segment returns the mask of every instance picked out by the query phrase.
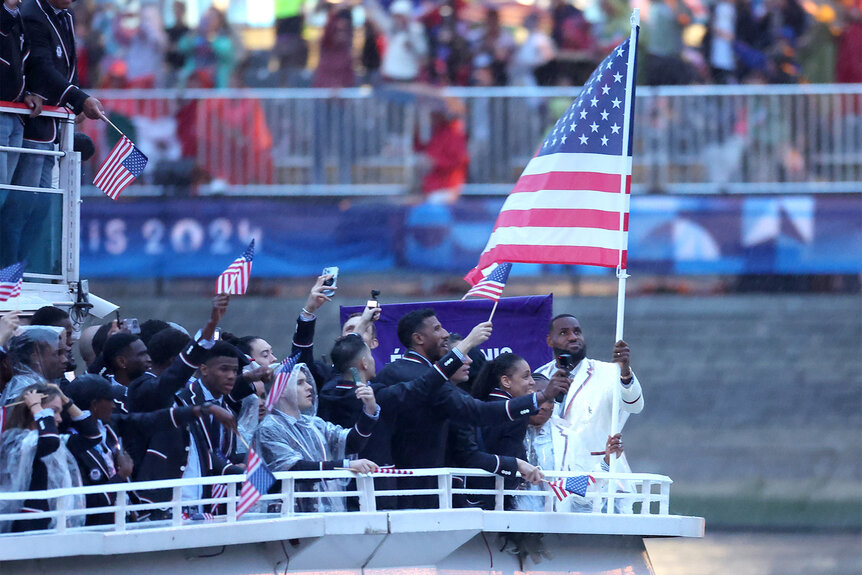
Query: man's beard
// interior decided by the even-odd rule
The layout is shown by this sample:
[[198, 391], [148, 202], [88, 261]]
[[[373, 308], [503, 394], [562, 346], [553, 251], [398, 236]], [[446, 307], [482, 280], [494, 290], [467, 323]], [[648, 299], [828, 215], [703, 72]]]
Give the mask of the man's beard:
[[568, 354], [572, 356], [572, 360], [575, 366], [578, 364], [586, 357], [587, 351], [586, 343], [581, 348], [579, 352], [573, 353], [566, 349], [561, 350], [556, 348], [554, 350], [554, 355], [555, 359], [562, 354]]

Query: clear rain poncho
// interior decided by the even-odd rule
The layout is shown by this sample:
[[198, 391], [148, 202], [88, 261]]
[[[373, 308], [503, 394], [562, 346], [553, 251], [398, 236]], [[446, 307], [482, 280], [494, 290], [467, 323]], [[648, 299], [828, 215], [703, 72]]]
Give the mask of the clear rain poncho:
[[[5, 430], [0, 438], [0, 493], [25, 492], [29, 490], [32, 471], [39, 435], [39, 431], [17, 428]], [[54, 489], [78, 487], [82, 485], [78, 467], [74, 457], [65, 446], [69, 435], [61, 435], [60, 447], [52, 453], [41, 458], [48, 471], [48, 480], [47, 489]], [[81, 495], [70, 495], [65, 497], [66, 510], [77, 510], [86, 508], [85, 496]], [[8, 501], [0, 501], [0, 514], [18, 513], [23, 505], [24, 499]], [[85, 521], [84, 514], [67, 518], [67, 527], [81, 527]], [[12, 521], [0, 521], [0, 533], [10, 532], [12, 526]], [[48, 500], [48, 508], [53, 511], [57, 509], [58, 498]], [[56, 518], [51, 518], [48, 529], [56, 528]], [[22, 518], [28, 518], [25, 513]]]
[[[350, 431], [316, 416], [318, 400], [313, 378], [305, 364], [299, 363], [293, 369], [284, 391], [272, 410], [260, 424], [255, 434], [256, 445], [261, 456], [273, 472], [290, 470], [298, 461], [322, 462], [344, 459], [347, 437]], [[307, 512], [322, 511], [340, 512], [345, 510], [343, 498], [321, 497], [314, 499], [297, 499], [297, 511]], [[307, 489], [321, 492], [345, 490], [348, 479], [334, 479], [304, 482], [297, 482], [297, 486], [308, 485]], [[297, 386], [300, 372], [310, 381], [313, 395], [312, 406], [304, 411], [300, 411], [297, 394]]]
[[[240, 410], [237, 420], [238, 432], [249, 444], [253, 441], [255, 433], [261, 421], [259, 419], [259, 407], [262, 400], [255, 392], [242, 399]], [[242, 369], [244, 373], [250, 372], [261, 367], [256, 361], [253, 360]], [[239, 442], [237, 449], [237, 454], [247, 454], [247, 449], [243, 443]], [[276, 373], [279, 366], [279, 362], [274, 362], [269, 366]]]
[[57, 352], [60, 336], [65, 333], [63, 328], [51, 326], [26, 326], [18, 329], [18, 334], [11, 338], [6, 347], [8, 360], [14, 374], [0, 397], [0, 405], [5, 405], [15, 401], [22, 392], [31, 385], [48, 383], [41, 374], [45, 371], [42, 368], [42, 355], [46, 353]]

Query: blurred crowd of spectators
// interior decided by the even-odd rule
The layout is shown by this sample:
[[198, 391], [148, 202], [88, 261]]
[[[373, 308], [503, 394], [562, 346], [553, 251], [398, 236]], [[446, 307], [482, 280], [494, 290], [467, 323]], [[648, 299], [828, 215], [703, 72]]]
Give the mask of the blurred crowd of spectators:
[[[211, 6], [191, 28], [182, 1], [172, 3], [172, 17], [164, 21], [157, 4], [143, 3], [132, 8], [97, 0], [80, 0], [74, 6], [81, 86], [104, 88], [201, 87], [278, 86], [350, 87], [359, 84], [418, 82], [440, 85], [580, 85], [605, 54], [628, 35], [631, 10], [629, 0], [597, 0], [582, 10], [566, 0], [554, 0], [546, 10], [518, 5], [469, 3], [465, 0], [351, 0], [335, 4], [323, 0], [312, 10], [298, 0], [275, 0], [274, 45], [263, 52], [246, 47], [241, 24], [229, 22], [224, 12]], [[862, 20], [859, 0], [643, 0], [640, 84], [730, 83], [862, 82]]]

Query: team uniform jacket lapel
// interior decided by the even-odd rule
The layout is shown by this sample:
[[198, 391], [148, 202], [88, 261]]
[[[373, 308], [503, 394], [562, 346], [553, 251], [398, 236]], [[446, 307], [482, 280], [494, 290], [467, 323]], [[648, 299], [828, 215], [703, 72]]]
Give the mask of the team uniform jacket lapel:
[[403, 357], [404, 360], [422, 364], [430, 366], [434, 365], [425, 358], [416, 352], [410, 349]]
[[568, 463], [567, 459], [569, 455], [569, 435], [570, 429], [563, 420], [554, 419], [550, 421], [554, 453], [555, 465], [555, 469], [564, 471], [568, 470]]
[[74, 77], [76, 62], [73, 56], [71, 56], [66, 44], [66, 42], [61, 31], [63, 27], [60, 18], [67, 18], [70, 27], [73, 43], [74, 41], [74, 25], [70, 14], [67, 13], [55, 14], [50, 4], [46, 8], [44, 0], [37, 0], [40, 9], [45, 15], [57, 39], [67, 66], [67, 81], [71, 82]]
[[574, 374], [572, 382], [564, 403], [560, 409], [560, 416], [564, 419], [568, 420], [568, 416], [574, 402], [588, 384], [592, 378], [595, 368], [591, 360], [585, 358], [580, 363]]
[[[205, 414], [201, 414], [197, 419], [196, 425], [190, 426], [190, 432], [195, 433], [195, 440], [202, 465], [206, 463], [209, 468], [201, 470], [204, 475], [213, 468], [212, 453], [214, 447], [209, 428], [210, 423]], [[200, 380], [196, 380], [189, 388], [189, 400], [187, 404], [183, 399], [183, 403], [190, 406], [204, 404], [205, 400], [201, 386]]]

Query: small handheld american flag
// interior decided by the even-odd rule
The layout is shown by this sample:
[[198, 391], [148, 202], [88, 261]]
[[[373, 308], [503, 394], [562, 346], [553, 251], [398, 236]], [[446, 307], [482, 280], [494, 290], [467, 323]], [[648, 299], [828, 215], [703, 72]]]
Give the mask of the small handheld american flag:
[[485, 298], [496, 302], [500, 299], [513, 264], [509, 263], [502, 263], [496, 265], [485, 278], [477, 283], [462, 297], [462, 301], [468, 297], [472, 296]]
[[301, 355], [297, 354], [291, 357], [285, 358], [277, 369], [275, 376], [275, 380], [266, 399], [266, 408], [267, 412], [271, 411], [283, 393], [295, 365], [298, 361]]
[[[211, 488], [211, 498], [216, 499], [223, 499], [227, 494], [227, 484], [214, 484]], [[217, 507], [218, 509], [219, 502], [215, 502], [210, 505], [212, 513], [216, 513]]]
[[246, 481], [243, 485], [240, 495], [240, 499], [237, 505], [236, 513], [237, 519], [254, 506], [254, 505], [270, 488], [275, 483], [276, 479], [268, 467], [253, 449], [249, 449], [248, 462], [246, 474]]
[[245, 252], [230, 265], [217, 279], [216, 294], [222, 294], [243, 295], [247, 291], [254, 254], [254, 247], [255, 241], [253, 238]]
[[587, 475], [572, 477], [560, 478], [555, 481], [548, 482], [549, 486], [560, 501], [562, 501], [571, 494], [575, 494], [584, 497], [588, 487], [591, 483], [595, 483], [595, 479], [591, 476]]
[[6, 301], [20, 295], [23, 281], [23, 272], [27, 262], [19, 262], [0, 270], [0, 301]]
[[92, 183], [112, 199], [116, 200], [123, 191], [142, 173], [148, 162], [148, 158], [124, 134], [111, 151], [100, 167]]

